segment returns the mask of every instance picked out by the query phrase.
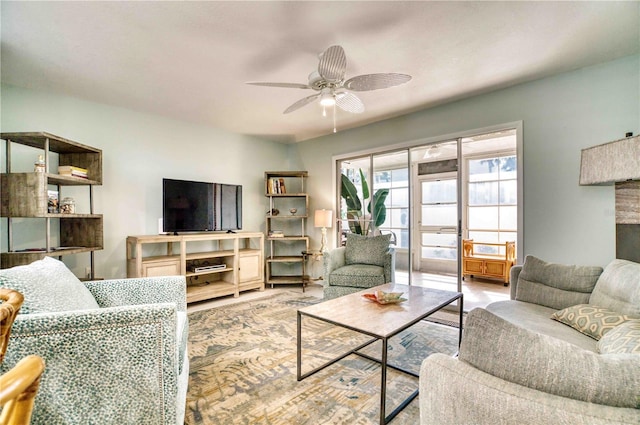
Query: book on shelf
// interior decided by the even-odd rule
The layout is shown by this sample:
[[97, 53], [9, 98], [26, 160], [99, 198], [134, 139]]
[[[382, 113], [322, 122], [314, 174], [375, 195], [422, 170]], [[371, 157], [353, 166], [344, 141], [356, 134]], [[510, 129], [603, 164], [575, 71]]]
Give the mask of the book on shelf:
[[59, 166], [58, 169], [58, 174], [62, 175], [69, 176], [84, 178], [88, 178], [88, 170], [80, 167], [72, 166]]
[[278, 230], [274, 230], [269, 232], [269, 237], [274, 238], [283, 238], [284, 236], [284, 235], [283, 231]]
[[283, 178], [270, 178], [267, 183], [267, 190], [269, 194], [282, 194], [286, 193], [286, 191], [285, 182]]

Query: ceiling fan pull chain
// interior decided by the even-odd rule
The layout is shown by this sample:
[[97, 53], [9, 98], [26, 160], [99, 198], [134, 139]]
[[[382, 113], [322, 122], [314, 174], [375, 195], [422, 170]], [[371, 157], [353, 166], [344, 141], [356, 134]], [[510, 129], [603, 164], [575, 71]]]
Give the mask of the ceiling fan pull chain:
[[334, 128], [333, 129], [333, 133], [335, 133], [337, 132], [336, 127], [336, 110], [337, 108], [335, 104], [333, 107], [333, 124]]

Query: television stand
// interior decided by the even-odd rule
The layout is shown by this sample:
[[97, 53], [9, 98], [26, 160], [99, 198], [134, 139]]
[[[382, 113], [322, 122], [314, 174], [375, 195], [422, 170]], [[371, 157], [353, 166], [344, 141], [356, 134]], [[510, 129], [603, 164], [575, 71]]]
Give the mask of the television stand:
[[[176, 235], [158, 235], [128, 236], [126, 240], [127, 260], [127, 278], [175, 275], [182, 275], [186, 277], [187, 285], [187, 303], [205, 300], [218, 297], [232, 295], [237, 298], [240, 292], [255, 289], [264, 291], [264, 234], [259, 232], [208, 232]], [[166, 255], [147, 256], [143, 255], [143, 245], [162, 244], [166, 245]], [[199, 251], [195, 251], [196, 246]]]

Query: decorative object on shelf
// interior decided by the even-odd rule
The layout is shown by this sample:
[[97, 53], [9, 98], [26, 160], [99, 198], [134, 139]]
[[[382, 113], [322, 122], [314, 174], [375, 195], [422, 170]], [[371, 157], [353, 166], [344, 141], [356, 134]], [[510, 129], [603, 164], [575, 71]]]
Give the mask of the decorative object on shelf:
[[295, 215], [297, 212], [297, 208], [292, 208], [288, 211], [290, 211], [291, 215]]
[[71, 197], [66, 197], [64, 198], [63, 198], [60, 204], [60, 213], [67, 214], [75, 214], [76, 207], [75, 200]]
[[45, 168], [45, 162], [44, 157], [43, 155], [39, 155], [37, 160], [34, 164], [34, 172], [39, 172], [43, 173], [46, 171]]
[[47, 191], [48, 199], [47, 208], [47, 212], [50, 213], [54, 214], [59, 213], [59, 195], [58, 191], [50, 190]]
[[315, 210], [314, 217], [314, 226], [318, 228], [322, 228], [322, 234], [321, 241], [320, 252], [324, 252], [327, 251], [327, 240], [326, 236], [327, 232], [327, 228], [331, 228], [333, 219], [333, 211], [331, 210], [321, 209], [323, 210]]
[[278, 214], [280, 213], [279, 210], [276, 208], [274, 208], [269, 211], [267, 211], [267, 215], [274, 216], [280, 215]]

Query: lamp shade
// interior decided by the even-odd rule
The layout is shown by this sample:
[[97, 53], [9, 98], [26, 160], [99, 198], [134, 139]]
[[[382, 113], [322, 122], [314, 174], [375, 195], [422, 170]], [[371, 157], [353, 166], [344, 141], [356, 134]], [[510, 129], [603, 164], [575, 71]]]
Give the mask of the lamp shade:
[[314, 223], [315, 227], [330, 228], [332, 227], [333, 217], [333, 211], [331, 210], [321, 209], [323, 210], [315, 210], [314, 219]]

